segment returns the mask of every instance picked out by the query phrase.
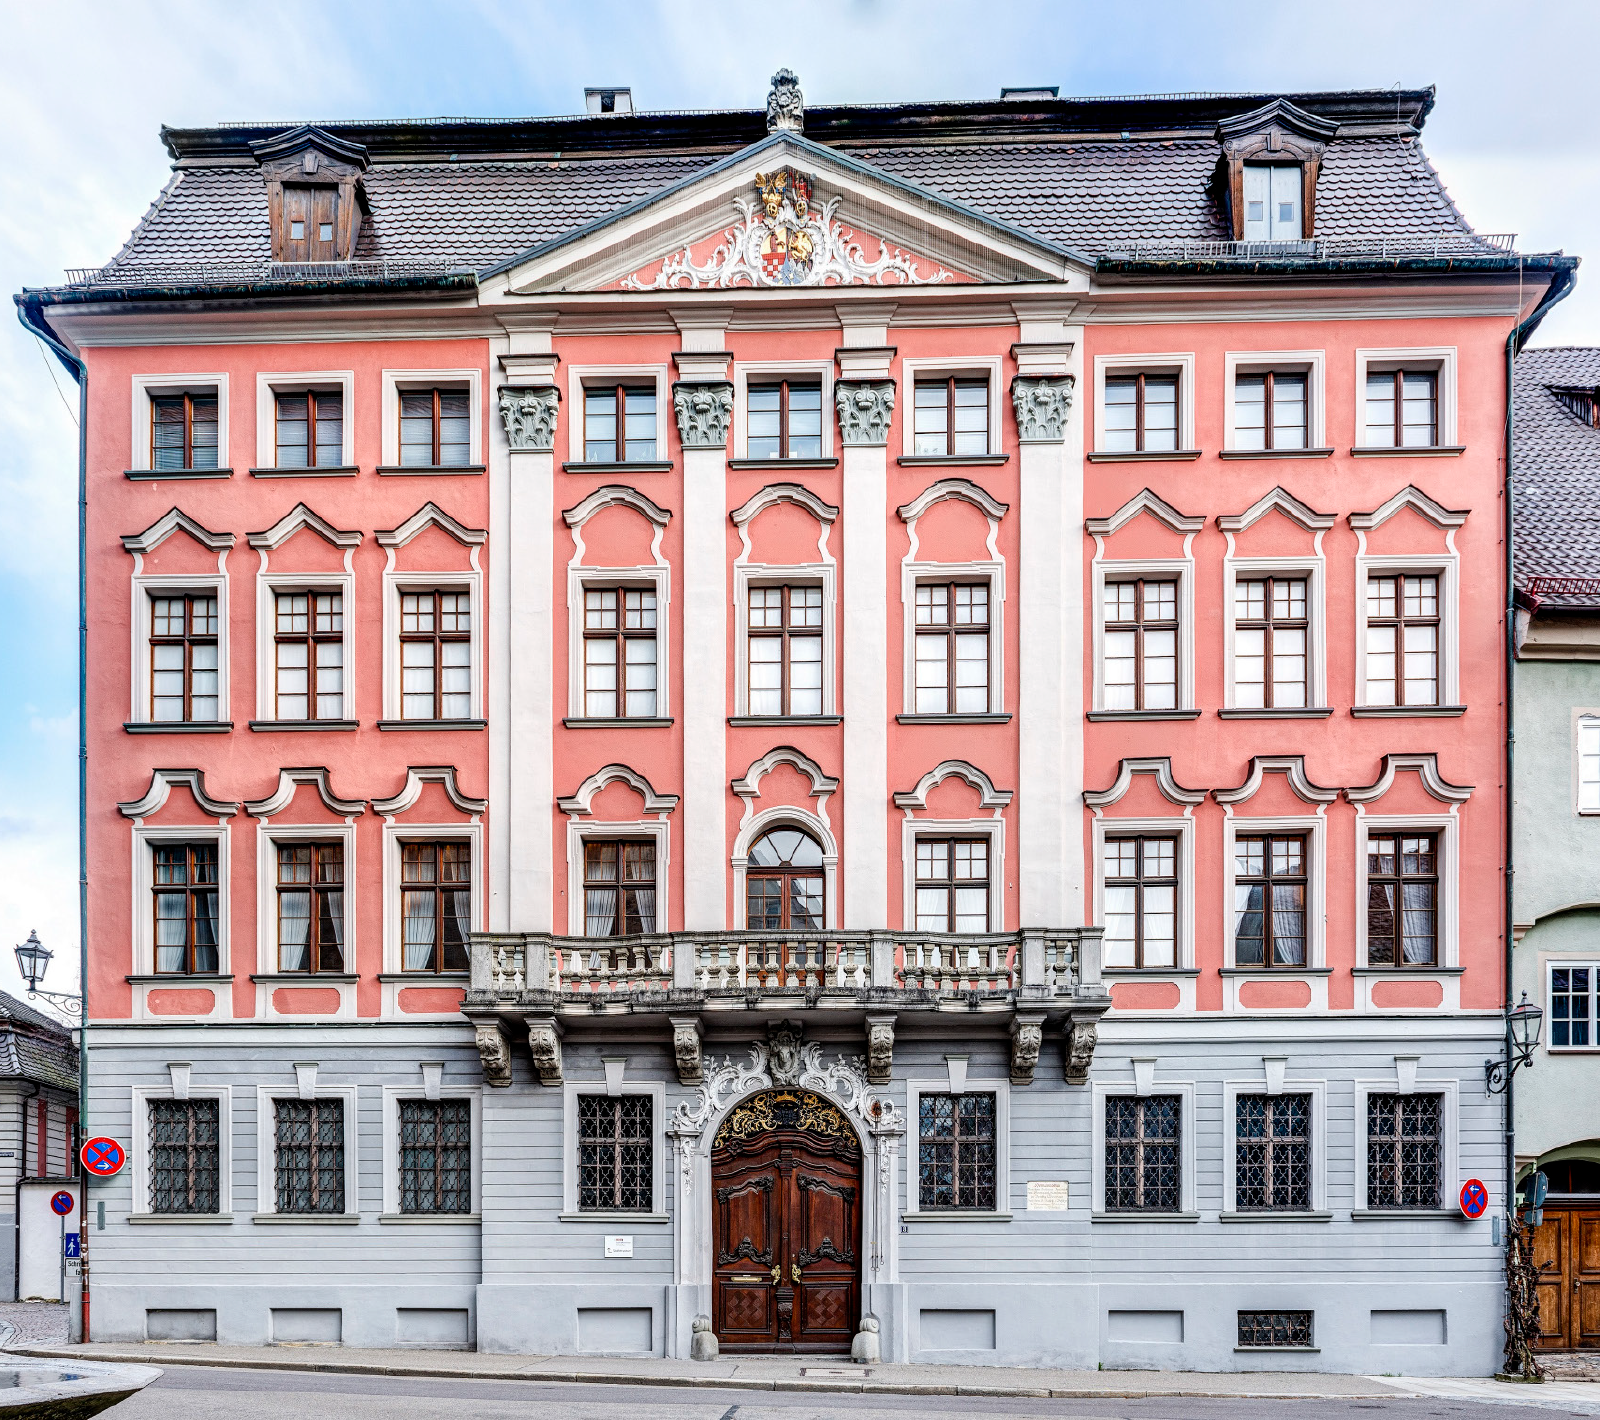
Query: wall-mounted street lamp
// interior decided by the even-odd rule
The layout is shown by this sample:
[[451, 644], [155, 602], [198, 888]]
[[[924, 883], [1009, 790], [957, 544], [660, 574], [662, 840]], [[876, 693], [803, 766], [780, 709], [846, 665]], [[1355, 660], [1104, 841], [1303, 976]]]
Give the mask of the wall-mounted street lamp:
[[19, 971], [27, 987], [27, 994], [30, 998], [42, 997], [81, 1022], [85, 1013], [85, 1003], [83, 995], [48, 991], [40, 988], [40, 984], [54, 955], [39, 941], [36, 930], [30, 932], [28, 939], [14, 948]]
[[1543, 1013], [1540, 1007], [1529, 1002], [1524, 991], [1520, 1003], [1506, 1014], [1506, 1022], [1508, 1049], [1506, 1058], [1498, 1060], [1485, 1060], [1485, 1088], [1488, 1093], [1502, 1092], [1507, 1088], [1510, 1076], [1520, 1066], [1533, 1064], [1533, 1053], [1539, 1044]]

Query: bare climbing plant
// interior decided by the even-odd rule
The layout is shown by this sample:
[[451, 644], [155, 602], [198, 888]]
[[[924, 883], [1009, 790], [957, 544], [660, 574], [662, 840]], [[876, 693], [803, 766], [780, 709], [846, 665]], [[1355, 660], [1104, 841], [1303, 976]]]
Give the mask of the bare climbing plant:
[[1504, 1374], [1532, 1381], [1543, 1381], [1545, 1373], [1534, 1348], [1541, 1331], [1538, 1290], [1539, 1276], [1551, 1263], [1538, 1264], [1534, 1259], [1534, 1230], [1514, 1214], [1509, 1223], [1506, 1257], [1507, 1312], [1504, 1323], [1506, 1334]]

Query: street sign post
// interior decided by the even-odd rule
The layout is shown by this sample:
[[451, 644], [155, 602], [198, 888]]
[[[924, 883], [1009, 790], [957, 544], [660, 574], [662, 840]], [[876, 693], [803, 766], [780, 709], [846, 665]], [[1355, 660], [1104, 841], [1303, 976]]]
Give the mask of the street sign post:
[[126, 1152], [121, 1144], [111, 1138], [100, 1136], [86, 1140], [80, 1151], [80, 1159], [86, 1171], [91, 1177], [108, 1178], [120, 1172], [126, 1161]]
[[80, 1257], [80, 1234], [76, 1232], [69, 1232], [63, 1234], [63, 1258], [68, 1259], [76, 1259]]

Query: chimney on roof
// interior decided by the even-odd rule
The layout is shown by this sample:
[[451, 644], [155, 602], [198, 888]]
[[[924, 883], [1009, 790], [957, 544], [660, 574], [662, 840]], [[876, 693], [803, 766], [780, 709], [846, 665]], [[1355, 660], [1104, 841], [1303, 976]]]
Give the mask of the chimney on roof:
[[1002, 87], [1000, 96], [1003, 101], [1011, 100], [1022, 101], [1051, 100], [1059, 97], [1059, 86], [1031, 86], [1029, 87]]
[[634, 111], [630, 88], [624, 87], [585, 87], [586, 112], [590, 114], [628, 114]]

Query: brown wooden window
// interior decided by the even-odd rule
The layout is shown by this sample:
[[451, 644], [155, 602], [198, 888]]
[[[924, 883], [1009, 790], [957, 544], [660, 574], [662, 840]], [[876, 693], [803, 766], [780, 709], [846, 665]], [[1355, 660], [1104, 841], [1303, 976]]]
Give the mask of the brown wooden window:
[[620, 1097], [578, 1096], [578, 1210], [650, 1213], [653, 1207], [653, 1163], [652, 1102], [649, 1096], [624, 1096]]
[[155, 471], [213, 470], [218, 468], [218, 399], [216, 394], [186, 394], [152, 397], [151, 446], [150, 468]]
[[1283, 1211], [1306, 1210], [1311, 1207], [1311, 1096], [1307, 1094], [1240, 1095], [1236, 1099], [1236, 1143], [1235, 1206], [1238, 1211]]
[[1146, 1097], [1108, 1096], [1105, 1101], [1105, 1207], [1108, 1212], [1179, 1212], [1182, 1204], [1181, 1122], [1182, 1099], [1175, 1095], [1153, 1095]]
[[151, 597], [151, 720], [158, 722], [216, 722], [219, 710], [219, 630], [218, 597], [214, 594], [176, 594]]
[[470, 464], [471, 441], [470, 390], [458, 388], [430, 388], [400, 391], [400, 462], [402, 466], [431, 467], [460, 467]]
[[344, 1100], [332, 1099], [279, 1099], [274, 1101], [276, 1133], [275, 1178], [276, 1213], [282, 1214], [345, 1214], [345, 1127]]
[[822, 846], [808, 834], [796, 828], [784, 827], [772, 829], [756, 841], [749, 850], [746, 880], [746, 926], [752, 930], [820, 930], [824, 927], [825, 887]]
[[1242, 579], [1235, 583], [1234, 702], [1240, 708], [1304, 708], [1308, 702], [1308, 654], [1307, 579], [1295, 577]]
[[1106, 452], [1149, 452], [1174, 451], [1179, 448], [1179, 376], [1138, 373], [1134, 375], [1109, 377], [1105, 382], [1103, 426]]
[[401, 593], [401, 718], [428, 720], [463, 720], [471, 717], [472, 699], [471, 628], [471, 595], [464, 591], [421, 591]]
[[402, 844], [401, 918], [402, 922], [402, 970], [409, 972], [467, 971], [469, 964], [469, 938], [472, 924], [471, 889], [471, 846], [468, 842], [408, 842]]
[[220, 1100], [214, 1099], [161, 1099], [148, 1101], [151, 1153], [150, 1158], [149, 1209], [154, 1214], [216, 1214], [220, 1212]]
[[1268, 372], [1257, 374], [1240, 374], [1235, 379], [1235, 448], [1239, 450], [1301, 450], [1308, 446], [1308, 376], [1303, 372], [1287, 373]]
[[1368, 373], [1366, 383], [1365, 444], [1371, 447], [1431, 447], [1438, 445], [1438, 376], [1436, 371], [1395, 369], [1390, 371]]
[[1433, 1209], [1441, 1206], [1441, 1166], [1443, 1151], [1443, 1095], [1419, 1094], [1369, 1094], [1367, 1130], [1367, 1208]]
[[155, 969], [158, 973], [213, 974], [219, 970], [218, 932], [219, 916], [218, 851], [217, 843], [159, 844], [152, 846]]
[[1103, 957], [1105, 966], [1171, 968], [1177, 966], [1177, 838], [1169, 836], [1137, 836], [1106, 838], [1103, 857], [1104, 933]]
[[1104, 584], [1103, 680], [1104, 708], [1111, 710], [1161, 710], [1178, 708], [1178, 585], [1176, 581], [1139, 579]]
[[784, 382], [752, 384], [748, 387], [746, 454], [751, 459], [816, 459], [822, 457], [822, 411], [820, 382]]
[[982, 456], [990, 453], [989, 412], [989, 382], [983, 378], [948, 377], [944, 379], [916, 381], [914, 391], [914, 448], [917, 456]]
[[654, 385], [632, 386], [587, 387], [584, 392], [584, 459], [588, 462], [615, 463], [656, 461], [657, 457], [657, 393]]
[[343, 843], [281, 843], [277, 845], [277, 871], [279, 970], [283, 972], [344, 972], [345, 919], [344, 914], [345, 863]]
[[1370, 706], [1403, 705], [1427, 706], [1439, 704], [1440, 674], [1440, 620], [1438, 575], [1374, 575], [1367, 583], [1366, 670], [1366, 704]]
[[752, 715], [785, 716], [814, 716], [822, 714], [823, 594], [821, 586], [751, 586], [748, 597], [748, 713]]
[[594, 718], [654, 718], [657, 714], [657, 595], [654, 588], [584, 588], [584, 716]]
[[1437, 964], [1438, 956], [1438, 835], [1431, 833], [1370, 833], [1367, 843], [1367, 932], [1369, 965], [1401, 967]]
[[1296, 835], [1238, 836], [1235, 845], [1235, 965], [1242, 967], [1302, 967], [1306, 965], [1307, 881], [1305, 836]]
[[993, 1211], [997, 1206], [996, 1096], [991, 1093], [966, 1093], [961, 1095], [924, 1094], [919, 1097], [919, 1205], [923, 1210], [962, 1209]]
[[322, 186], [285, 185], [283, 189], [284, 260], [290, 262], [313, 261], [322, 262], [337, 260], [336, 228], [337, 188]]
[[336, 467], [343, 464], [344, 409], [342, 392], [277, 393], [275, 397], [275, 466], [281, 469], [308, 467]]
[[473, 1212], [471, 1181], [471, 1102], [466, 1099], [412, 1099], [399, 1100], [399, 1201], [401, 1214], [466, 1215]]
[[584, 844], [585, 936], [606, 937], [653, 933], [657, 930], [656, 842], [652, 840], [611, 840], [587, 839]]
[[275, 718], [279, 720], [340, 720], [343, 716], [343, 592], [278, 592], [275, 597]]
[[914, 708], [917, 714], [985, 714], [990, 710], [990, 588], [987, 582], [968, 583], [920, 583], [915, 587]]
[[916, 843], [916, 926], [918, 931], [976, 934], [990, 932], [990, 870], [988, 837], [972, 838], [917, 838]]

